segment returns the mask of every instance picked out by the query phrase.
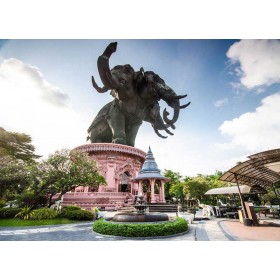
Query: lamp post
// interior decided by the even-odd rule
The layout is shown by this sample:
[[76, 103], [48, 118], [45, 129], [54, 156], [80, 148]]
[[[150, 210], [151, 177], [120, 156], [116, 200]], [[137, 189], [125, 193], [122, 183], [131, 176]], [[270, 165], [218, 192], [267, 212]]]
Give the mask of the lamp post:
[[184, 214], [184, 196], [182, 193], [181, 197], [181, 201], [182, 211]]
[[176, 215], [178, 218], [178, 211], [179, 213], [178, 208], [179, 206], [177, 197], [173, 197], [173, 201], [177, 204], [176, 207], [177, 205], [176, 210]]

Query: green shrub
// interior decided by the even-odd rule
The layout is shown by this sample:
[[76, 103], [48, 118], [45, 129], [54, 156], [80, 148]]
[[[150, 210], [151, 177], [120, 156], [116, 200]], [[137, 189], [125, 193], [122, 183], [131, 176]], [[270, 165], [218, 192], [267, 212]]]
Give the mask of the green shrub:
[[13, 218], [22, 210], [19, 208], [1, 208], [0, 211], [0, 218]]
[[132, 224], [134, 223], [126, 224], [121, 224], [113, 223], [106, 221], [102, 219], [95, 222], [93, 226], [93, 230], [98, 233], [108, 235], [120, 236], [129, 237], [146, 237], [165, 236], [172, 235], [183, 232], [187, 231], [188, 227], [186, 219], [181, 218], [177, 218], [176, 220], [162, 223], [155, 223], [147, 224], [149, 223], [141, 224]]
[[94, 219], [94, 215], [91, 211], [83, 210], [68, 210], [66, 211], [62, 211], [60, 215], [61, 217], [70, 219], [71, 220], [92, 220]]
[[33, 215], [32, 212], [32, 207], [26, 206], [22, 208], [19, 213], [18, 213], [14, 216], [22, 219], [27, 220], [31, 219]]
[[32, 193], [27, 192], [29, 193], [24, 193], [16, 197], [17, 203], [20, 206], [18, 207], [23, 207], [28, 206], [36, 208], [47, 204], [47, 199], [46, 195], [35, 195]]
[[63, 206], [61, 210], [61, 212], [62, 214], [69, 211], [81, 210], [81, 208], [79, 206], [75, 205], [71, 205], [67, 206]]
[[35, 220], [53, 219], [55, 219], [58, 215], [57, 211], [53, 209], [47, 208], [41, 208], [32, 211], [32, 219]]
[[6, 204], [4, 200], [0, 199], [0, 208], [3, 208]]

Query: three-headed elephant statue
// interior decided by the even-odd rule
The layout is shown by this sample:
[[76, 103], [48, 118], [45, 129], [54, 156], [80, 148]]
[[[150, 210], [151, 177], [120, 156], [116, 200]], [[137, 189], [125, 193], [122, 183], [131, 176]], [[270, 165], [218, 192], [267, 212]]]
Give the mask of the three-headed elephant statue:
[[[144, 71], [143, 67], [139, 71], [135, 71], [129, 64], [116, 66], [110, 70], [109, 63], [110, 56], [116, 51], [117, 42], [109, 44], [102, 55], [98, 59], [97, 64], [100, 78], [104, 86], [102, 88], [97, 85], [93, 77], [92, 78], [93, 87], [100, 93], [104, 93], [110, 90], [114, 100], [103, 107], [99, 112], [88, 129], [89, 137], [91, 143], [115, 143], [134, 146], [137, 133], [143, 121], [150, 122], [156, 134], [163, 138], [167, 137], [160, 134], [158, 130], [164, 130], [167, 134], [173, 135], [169, 128], [175, 129], [175, 123], [179, 116], [180, 109], [186, 108], [191, 102], [184, 105], [180, 105], [180, 99], [184, 98], [188, 95], [177, 95], [170, 87], [165, 84], [164, 80], [152, 71]], [[164, 100], [173, 110], [173, 115], [170, 120], [169, 113], [164, 109], [161, 117], [159, 101]]]

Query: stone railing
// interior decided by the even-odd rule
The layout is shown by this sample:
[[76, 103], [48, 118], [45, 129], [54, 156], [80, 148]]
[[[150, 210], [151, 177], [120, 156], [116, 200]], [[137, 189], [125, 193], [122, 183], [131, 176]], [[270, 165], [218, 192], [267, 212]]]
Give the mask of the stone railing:
[[100, 196], [104, 197], [105, 196], [111, 196], [116, 197], [121, 196], [119, 197], [126, 196], [131, 196], [131, 194], [130, 193], [122, 192], [87, 192], [74, 192], [72, 193], [67, 193], [63, 196], [67, 195], [66, 196], [80, 197], [79, 196], [83, 197], [88, 196], [95, 197]]

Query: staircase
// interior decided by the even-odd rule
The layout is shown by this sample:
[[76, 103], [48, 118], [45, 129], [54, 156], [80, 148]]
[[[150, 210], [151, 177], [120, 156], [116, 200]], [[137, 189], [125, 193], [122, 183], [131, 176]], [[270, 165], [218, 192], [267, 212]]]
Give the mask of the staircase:
[[168, 204], [159, 203], [155, 204], [148, 204], [149, 210], [149, 212], [177, 212], [177, 205], [175, 204]]
[[133, 197], [130, 193], [122, 192], [115, 193], [111, 192], [90, 192], [86, 193], [84, 192], [78, 193], [67, 193], [63, 195], [63, 199], [62, 206], [75, 205], [79, 206], [83, 209], [91, 209], [94, 207], [98, 207], [102, 210], [117, 210], [123, 206], [132, 205], [133, 201]]

